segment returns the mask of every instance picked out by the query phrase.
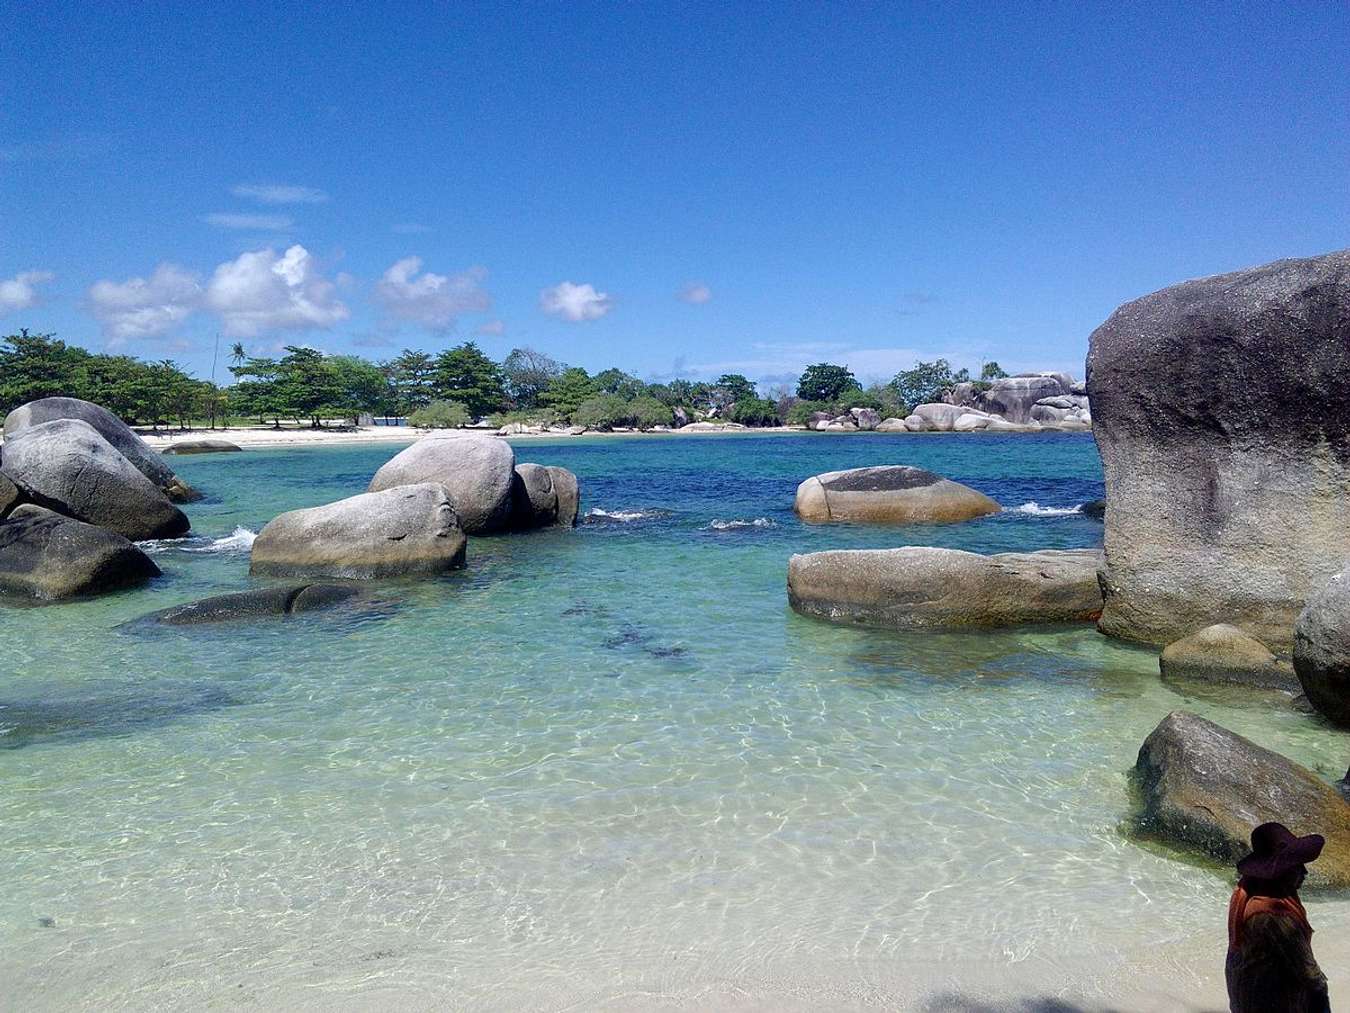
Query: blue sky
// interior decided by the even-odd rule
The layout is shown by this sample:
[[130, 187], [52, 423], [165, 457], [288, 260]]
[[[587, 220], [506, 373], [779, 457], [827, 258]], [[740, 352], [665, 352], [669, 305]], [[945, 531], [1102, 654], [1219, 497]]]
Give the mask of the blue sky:
[[615, 364], [646, 378], [737, 371], [778, 380], [822, 359], [848, 362], [860, 376], [886, 378], [921, 356], [1081, 373], [1089, 333], [1121, 302], [1183, 278], [1350, 246], [1350, 6], [1329, 2], [1279, 5], [805, 4], [328, 5], [324, 4], [32, 5], [10, 11], [0, 49], [0, 334], [25, 327], [210, 373], [214, 335], [261, 352], [290, 342], [384, 359], [406, 345], [434, 351], [471, 337], [497, 358], [523, 344], [593, 370]]

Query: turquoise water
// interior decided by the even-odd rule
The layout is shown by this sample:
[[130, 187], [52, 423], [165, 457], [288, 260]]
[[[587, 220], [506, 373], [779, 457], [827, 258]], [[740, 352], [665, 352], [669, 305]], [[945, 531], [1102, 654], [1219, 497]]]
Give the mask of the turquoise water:
[[[1090, 436], [1047, 436], [734, 436], [520, 441], [517, 458], [570, 467], [582, 478], [584, 523], [575, 530], [470, 540], [468, 569], [439, 582], [387, 584], [362, 608], [243, 625], [161, 630], [131, 621], [157, 608], [248, 586], [246, 536], [279, 512], [355, 494], [399, 447], [274, 450], [174, 460], [181, 475], [209, 496], [189, 509], [196, 538], [152, 547], [166, 576], [147, 588], [71, 605], [0, 609], [7, 672], [0, 687], [0, 978], [4, 1008], [264, 1006], [274, 1008], [532, 1008], [904, 1003], [938, 989], [1048, 989], [1104, 995], [1164, 968], [1177, 991], [1213, 992], [1226, 879], [1127, 838], [1128, 770], [1145, 735], [1169, 710], [1186, 705], [1328, 774], [1344, 768], [1350, 742], [1273, 698], [1210, 691], [1195, 697], [1159, 681], [1155, 653], [1108, 642], [1089, 627], [964, 634], [898, 634], [837, 627], [793, 615], [785, 604], [786, 559], [793, 552], [912, 543], [988, 550], [1099, 545], [1101, 525], [1067, 510], [1101, 494], [1100, 466]], [[801, 526], [790, 512], [796, 483], [820, 471], [879, 463], [914, 463], [975, 486], [1014, 510], [958, 526], [901, 529]], [[1350, 925], [1345, 904], [1325, 901], [1313, 910], [1318, 926]]]

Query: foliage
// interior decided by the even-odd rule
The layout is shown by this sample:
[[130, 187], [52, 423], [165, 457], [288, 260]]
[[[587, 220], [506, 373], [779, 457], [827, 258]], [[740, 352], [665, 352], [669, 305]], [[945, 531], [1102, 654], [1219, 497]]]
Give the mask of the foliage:
[[335, 372], [341, 392], [337, 400], [346, 415], [354, 421], [362, 414], [381, 415], [393, 415], [396, 398], [393, 384], [385, 371], [375, 364], [356, 356], [332, 356], [326, 360]]
[[571, 414], [571, 420], [576, 424], [596, 429], [608, 429], [618, 425], [623, 425], [629, 421], [629, 402], [620, 396], [613, 394], [600, 394], [587, 399], [579, 405]]
[[542, 403], [555, 409], [561, 417], [575, 421], [574, 414], [582, 403], [596, 396], [598, 389], [585, 369], [578, 367], [572, 367], [567, 369], [554, 380], [543, 393], [540, 399]]
[[808, 425], [811, 421], [811, 414], [818, 412], [827, 412], [833, 415], [832, 405], [824, 401], [797, 400], [786, 413], [786, 420], [788, 424], [797, 425]]
[[939, 402], [947, 391], [957, 383], [969, 381], [969, 372], [965, 368], [954, 373], [947, 359], [938, 359], [932, 362], [917, 362], [912, 369], [900, 372], [891, 380], [889, 385], [898, 399], [908, 405], [916, 406], [921, 404]]
[[646, 385], [640, 380], [616, 368], [610, 368], [599, 373], [592, 379], [599, 393], [616, 395], [627, 401], [631, 401], [645, 392]]
[[836, 402], [845, 391], [859, 386], [852, 372], [845, 366], [826, 363], [819, 363], [807, 367], [800, 378], [797, 387], [797, 397], [811, 401]]
[[853, 408], [867, 408], [879, 410], [883, 407], [882, 400], [874, 391], [866, 391], [857, 387], [844, 391], [836, 404], [839, 410], [838, 414], [842, 414]]
[[435, 360], [434, 388], [439, 400], [451, 400], [461, 403], [476, 419], [505, 408], [506, 400], [502, 371], [474, 342], [470, 341], [441, 353]]
[[550, 408], [543, 407], [527, 408], [495, 413], [486, 419], [491, 425], [499, 427], [516, 423], [531, 425], [551, 426], [559, 421], [557, 412]]
[[501, 371], [507, 395], [516, 408], [525, 409], [541, 406], [541, 396], [557, 378], [561, 376], [565, 368], [563, 364], [542, 353], [528, 347], [513, 349], [502, 363]]
[[394, 398], [393, 410], [395, 415], [408, 415], [431, 402], [434, 397], [435, 362], [428, 353], [412, 349], [404, 349], [397, 358], [382, 365], [393, 388]]
[[633, 400], [627, 407], [627, 416], [632, 425], [641, 429], [649, 429], [658, 425], [669, 426], [673, 423], [673, 414], [671, 408], [654, 397], [642, 396]]
[[758, 393], [755, 384], [742, 374], [723, 374], [715, 383], [715, 388], [725, 396], [727, 404], [731, 405], [756, 398]]
[[439, 429], [448, 428], [461, 428], [471, 421], [469, 410], [462, 403], [444, 400], [436, 400], [413, 412], [408, 419], [410, 425], [415, 427]]
[[729, 412], [731, 421], [752, 427], [771, 427], [780, 425], [776, 403], [774, 401], [756, 397], [746, 397], [734, 403]]
[[999, 365], [997, 361], [991, 361], [983, 364], [980, 375], [979, 380], [986, 383], [994, 380], [1006, 378], [1010, 375]]
[[300, 346], [285, 346], [286, 356], [277, 364], [275, 393], [280, 413], [293, 418], [309, 418], [314, 428], [319, 428], [323, 415], [339, 410], [344, 394], [338, 372], [329, 360], [317, 349]]

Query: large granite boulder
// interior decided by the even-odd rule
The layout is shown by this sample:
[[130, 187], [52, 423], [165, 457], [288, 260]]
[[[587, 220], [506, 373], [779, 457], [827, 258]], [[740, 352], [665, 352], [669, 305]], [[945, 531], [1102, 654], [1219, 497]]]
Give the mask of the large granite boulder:
[[944, 548], [906, 547], [881, 550], [838, 550], [791, 556], [788, 572], [788, 594], [791, 607], [802, 614], [839, 622], [898, 628], [949, 629], [1089, 621], [1096, 618], [1102, 606], [1096, 571], [1102, 557], [1096, 550], [1054, 550], [986, 555]]
[[1300, 683], [1311, 705], [1336, 725], [1350, 726], [1350, 569], [1331, 577], [1324, 588], [1313, 595], [1295, 623], [1294, 663]]
[[90, 425], [76, 419], [58, 419], [23, 427], [15, 436], [6, 438], [3, 461], [4, 472], [31, 501], [90, 524], [105, 527], [132, 540], [179, 537], [189, 531], [189, 520], [166, 495]]
[[109, 530], [66, 517], [31, 503], [16, 507], [6, 520], [0, 521], [0, 590], [36, 599], [53, 600], [100, 593], [140, 584], [161, 573], [155, 563], [129, 540]]
[[578, 520], [580, 498], [579, 481], [576, 475], [567, 469], [549, 465], [548, 469], [558, 501], [555, 523], [563, 527], [575, 527]]
[[4, 434], [7, 441], [32, 426], [61, 419], [74, 419], [88, 424], [148, 479], [175, 502], [188, 502], [200, 498], [200, 494], [180, 480], [156, 452], [119, 418], [100, 405], [70, 397], [48, 397], [25, 404], [11, 411], [4, 421]]
[[547, 467], [532, 463], [523, 463], [516, 466], [512, 490], [511, 529], [516, 530], [529, 530], [556, 524], [558, 510], [558, 496], [554, 486], [552, 474]]
[[1041, 373], [1008, 377], [992, 381], [990, 388], [980, 394], [977, 401], [978, 407], [987, 412], [999, 415], [1012, 423], [1026, 423], [1033, 420], [1032, 408], [1042, 399], [1070, 393], [1073, 381], [1064, 373]]
[[967, 407], [935, 402], [918, 405], [914, 408], [911, 417], [916, 416], [924, 421], [927, 431], [952, 431], [958, 419], [967, 415], [978, 415], [982, 413]]
[[1327, 839], [1321, 858], [1308, 867], [1312, 885], [1342, 888], [1350, 886], [1350, 805], [1330, 784], [1294, 762], [1190, 712], [1178, 710], [1167, 716], [1145, 740], [1134, 768], [1142, 806], [1138, 821], [1139, 830], [1172, 844], [1205, 853], [1228, 864], [1248, 854], [1251, 831], [1263, 822], [1279, 821], [1298, 834], [1317, 832]]
[[1222, 615], [1278, 651], [1289, 649], [1295, 620], [1306, 601], [1350, 557], [1350, 524], [1346, 524], [1346, 489], [1350, 487], [1350, 416], [1344, 394], [1350, 383], [1350, 255], [1350, 250], [1313, 258], [1292, 260], [1175, 285], [1122, 306], [1091, 335], [1087, 384], [1110, 508], [1105, 522], [1106, 604], [1101, 627], [1108, 635], [1164, 644]]
[[363, 591], [351, 585], [333, 584], [303, 584], [290, 586], [254, 589], [214, 596], [156, 612], [144, 618], [164, 625], [177, 626], [190, 626], [305, 613], [334, 606], [360, 596]]
[[2, 474], [0, 474], [0, 520], [5, 517], [18, 505], [22, 502], [22, 494], [16, 485]]
[[976, 412], [968, 412], [959, 416], [953, 424], [952, 429], [956, 432], [969, 432], [987, 428], [993, 420], [991, 416]]
[[1231, 683], [1293, 691], [1299, 687], [1293, 668], [1286, 662], [1282, 662], [1260, 641], [1230, 624], [1214, 624], [1166, 646], [1160, 655], [1160, 670], [1163, 678]]
[[358, 579], [435, 575], [464, 566], [466, 539], [446, 488], [438, 483], [421, 483], [357, 495], [331, 504], [284, 513], [265, 525], [252, 544], [250, 572], [261, 575]]
[[827, 473], [807, 479], [797, 489], [794, 510], [802, 520], [814, 523], [839, 522], [893, 523], [945, 523], [961, 521], [999, 512], [999, 504], [980, 492], [917, 467], [896, 465], [854, 469]]
[[492, 436], [472, 435], [433, 435], [419, 440], [395, 456], [378, 470], [368, 488], [368, 492], [377, 492], [398, 486], [426, 483], [439, 483], [447, 489], [464, 532], [468, 534], [487, 534], [505, 530], [510, 523], [515, 460], [510, 443]]
[[888, 417], [877, 424], [876, 431], [885, 433], [890, 432], [906, 432], [908, 430], [903, 419], [892, 417]]
[[881, 421], [879, 413], [875, 409], [864, 407], [851, 408], [849, 413], [852, 417], [857, 428], [862, 431], [875, 431]]

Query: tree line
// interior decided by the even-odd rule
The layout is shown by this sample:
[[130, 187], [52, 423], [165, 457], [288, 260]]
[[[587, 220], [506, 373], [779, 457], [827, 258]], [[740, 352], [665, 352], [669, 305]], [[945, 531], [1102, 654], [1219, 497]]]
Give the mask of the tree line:
[[724, 374], [715, 381], [674, 380], [651, 384], [614, 367], [593, 374], [530, 348], [518, 348], [496, 363], [471, 340], [436, 354], [409, 349], [382, 363], [351, 355], [330, 355], [302, 346], [286, 346], [279, 357], [250, 356], [240, 343], [230, 348], [228, 368], [235, 381], [225, 387], [194, 378], [171, 360], [148, 362], [129, 356], [93, 353], [49, 335], [24, 331], [0, 339], [0, 416], [27, 401], [60, 394], [94, 401], [135, 424], [188, 426], [242, 416], [279, 426], [283, 420], [307, 421], [316, 427], [331, 419], [408, 418], [412, 424], [451, 428], [486, 419], [492, 422], [562, 423], [598, 428], [671, 426], [706, 417], [758, 427], [807, 422], [814, 413], [840, 414], [854, 408], [872, 408], [886, 416], [903, 417], [914, 405], [937, 400], [956, 383], [983, 385], [1005, 375], [996, 362], [985, 363], [978, 380], [944, 360], [920, 362], [883, 384], [863, 386], [846, 366], [824, 362], [808, 366], [795, 386], [781, 383], [763, 391], [743, 374]]

